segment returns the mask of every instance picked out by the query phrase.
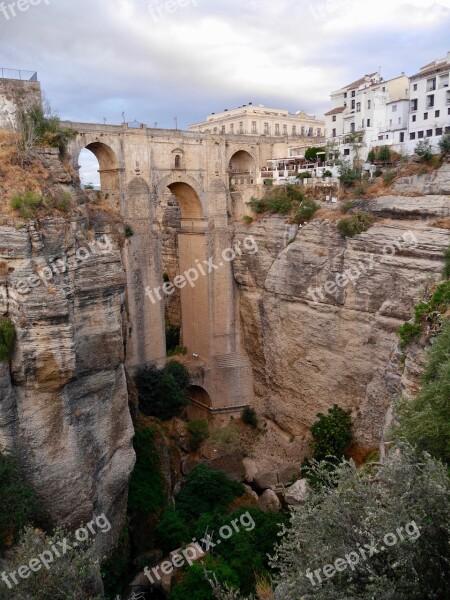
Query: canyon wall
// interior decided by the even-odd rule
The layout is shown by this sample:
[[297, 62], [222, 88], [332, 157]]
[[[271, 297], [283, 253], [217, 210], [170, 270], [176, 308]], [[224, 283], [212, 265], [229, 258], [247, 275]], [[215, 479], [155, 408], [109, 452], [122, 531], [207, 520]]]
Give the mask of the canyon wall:
[[359, 202], [360, 207], [371, 211], [377, 218], [375, 224], [366, 232], [351, 238], [341, 238], [336, 228], [337, 215], [330, 211], [330, 218], [317, 218], [300, 227], [287, 224], [285, 217], [273, 216], [259, 219], [250, 227], [238, 226], [236, 240], [252, 234], [260, 247], [256, 255], [238, 257], [234, 264], [235, 277], [240, 287], [241, 318], [247, 352], [252, 361], [255, 384], [256, 408], [267, 420], [266, 432], [251, 454], [261, 471], [278, 471], [278, 481], [283, 479], [280, 469], [296, 465], [308, 450], [309, 429], [319, 412], [324, 412], [335, 403], [352, 411], [356, 444], [366, 449], [377, 448], [382, 434], [386, 412], [393, 396], [402, 390], [402, 361], [398, 346], [398, 328], [412, 317], [412, 307], [418, 302], [425, 287], [434, 278], [439, 279], [443, 264], [443, 254], [450, 241], [448, 226], [450, 213], [450, 165], [446, 164], [431, 180], [400, 181], [398, 185], [415, 185], [415, 196], [396, 195]]

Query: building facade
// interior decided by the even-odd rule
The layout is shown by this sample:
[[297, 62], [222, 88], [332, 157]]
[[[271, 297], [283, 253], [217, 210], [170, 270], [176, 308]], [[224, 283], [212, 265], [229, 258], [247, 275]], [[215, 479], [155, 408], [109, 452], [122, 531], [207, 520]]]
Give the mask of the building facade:
[[212, 113], [205, 122], [194, 124], [188, 127], [189, 131], [218, 134], [230, 134], [253, 135], [276, 137], [280, 136], [289, 137], [323, 137], [325, 133], [325, 121], [308, 115], [303, 110], [293, 114], [286, 110], [268, 108], [262, 105], [255, 105], [251, 103], [231, 110], [226, 109], [220, 113]]

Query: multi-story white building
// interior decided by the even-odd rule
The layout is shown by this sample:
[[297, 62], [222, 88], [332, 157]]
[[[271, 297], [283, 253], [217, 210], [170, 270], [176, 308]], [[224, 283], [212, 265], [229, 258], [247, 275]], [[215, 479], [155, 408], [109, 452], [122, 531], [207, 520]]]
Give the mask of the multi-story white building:
[[421, 68], [419, 72], [410, 78], [410, 99], [408, 137], [408, 148], [414, 148], [418, 141], [428, 138], [435, 149], [442, 133], [450, 133], [450, 51], [445, 58], [435, 60]]
[[[386, 139], [398, 143], [405, 140], [407, 128], [407, 117], [409, 94], [409, 78], [404, 75], [385, 81], [378, 72], [369, 74], [331, 94], [333, 108], [325, 115], [326, 121], [327, 141], [333, 143], [343, 156], [353, 159], [365, 160], [371, 147], [386, 143]], [[359, 147], [356, 151], [354, 146], [348, 143], [352, 136], [348, 134], [358, 134]]]
[[189, 131], [208, 132], [219, 134], [262, 135], [276, 137], [280, 136], [297, 137], [323, 137], [325, 133], [325, 121], [308, 115], [303, 110], [291, 115], [288, 110], [267, 108], [263, 105], [256, 105], [250, 104], [230, 110], [226, 109], [220, 113], [212, 113], [205, 122], [194, 124], [188, 127]]

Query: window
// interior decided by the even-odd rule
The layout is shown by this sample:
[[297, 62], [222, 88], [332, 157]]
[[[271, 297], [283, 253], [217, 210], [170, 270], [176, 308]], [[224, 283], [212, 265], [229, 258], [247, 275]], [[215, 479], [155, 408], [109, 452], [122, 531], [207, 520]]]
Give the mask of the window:
[[440, 117], [440, 110], [436, 110], [435, 113], [435, 117]]
[[243, 122], [240, 122], [239, 125], [239, 133], [243, 134], [244, 133], [244, 129]]
[[215, 135], [217, 132], [217, 127], [216, 128], [215, 126], [213, 131]]
[[428, 112], [423, 114], [425, 115], [423, 116], [424, 120], [427, 120], [428, 118]]
[[435, 77], [427, 80], [427, 92], [436, 90], [436, 79]]
[[295, 136], [297, 135], [297, 130], [295, 125], [293, 125], [292, 128], [292, 135]]
[[398, 124], [401, 124], [402, 120], [400, 116], [398, 119]]
[[386, 87], [383, 87], [382, 90], [382, 92], [386, 92]]
[[337, 119], [336, 115], [333, 115], [332, 120], [334, 122], [336, 122], [336, 118]]
[[257, 133], [257, 123], [254, 121], [252, 121], [252, 133]]
[[440, 76], [439, 84], [439, 88], [449, 87], [449, 75], [448, 73]]
[[417, 91], [418, 87], [418, 84], [414, 84], [413, 87], [413, 91]]
[[427, 108], [431, 108], [434, 107], [435, 103], [435, 98], [434, 94], [430, 94], [432, 95], [427, 96], [427, 102], [426, 106]]
[[412, 115], [412, 122], [416, 122], [417, 118], [417, 115]]
[[450, 126], [447, 126], [445, 129], [445, 133], [450, 133]]
[[406, 133], [402, 132], [400, 134], [400, 140], [399, 138], [400, 143], [403, 143], [405, 140], [405, 134]]
[[175, 158], [175, 168], [177, 169], [181, 167], [181, 159], [180, 155], [176, 155]]
[[418, 139], [423, 139], [424, 137], [424, 131], [419, 131], [418, 134]]
[[361, 112], [361, 104], [359, 101], [356, 105], [356, 110], [357, 112]]
[[354, 100], [352, 100], [351, 105], [351, 109], [354, 110], [356, 105], [356, 101]]
[[418, 99], [412, 99], [410, 103], [410, 110], [413, 111], [417, 111], [418, 109]]
[[265, 122], [267, 123], [264, 123], [264, 133], [267, 134], [269, 133], [269, 123]]
[[429, 130], [427, 130], [426, 133], [426, 137], [432, 137], [433, 135], [433, 130], [431, 129]]
[[442, 135], [443, 133], [443, 128], [436, 128], [435, 135], [438, 136]]
[[367, 127], [371, 127], [371, 120], [369, 119], [367, 119]]
[[355, 127], [355, 123], [351, 123], [350, 126], [350, 130], [351, 132], [355, 132], [356, 128]]
[[225, 125], [222, 125], [221, 132], [223, 134], [225, 134]]
[[321, 136], [321, 128], [318, 128], [317, 131], [317, 136]]
[[371, 107], [371, 100], [368, 100], [367, 105], [367, 107], [370, 111]]
[[344, 93], [344, 98], [347, 98], [347, 92]]
[[448, 114], [450, 117], [450, 108], [448, 108]]
[[382, 141], [383, 139], [383, 135], [379, 135], [378, 138], [379, 141]]
[[410, 133], [410, 140], [415, 140], [416, 138], [416, 134], [414, 133]]
[[352, 91], [351, 93], [351, 97], [354, 98], [356, 94], [356, 91]]
[[333, 129], [332, 132], [332, 137], [336, 137], [336, 129]]
[[279, 124], [275, 124], [275, 135], [280, 135], [280, 126]]
[[230, 133], [233, 134], [234, 132], [234, 124], [231, 124], [230, 127]]
[[446, 103], [449, 104], [450, 104], [450, 91], [447, 91], [446, 94]]
[[345, 156], [349, 156], [350, 154], [350, 149], [344, 149], [344, 154]]
[[397, 112], [397, 105], [393, 105], [392, 108], [392, 112]]
[[392, 118], [391, 120], [390, 118], [390, 124], [389, 122], [390, 128], [392, 126], [393, 122]]
[[305, 128], [303, 125], [301, 128], [301, 135], [304, 136], [305, 134]]
[[283, 135], [287, 135], [287, 125], [283, 125]]

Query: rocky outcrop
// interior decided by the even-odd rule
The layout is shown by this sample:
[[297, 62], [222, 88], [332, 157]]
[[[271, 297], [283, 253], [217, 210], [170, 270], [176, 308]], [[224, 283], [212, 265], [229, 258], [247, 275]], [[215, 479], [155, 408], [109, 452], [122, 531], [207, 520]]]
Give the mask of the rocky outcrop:
[[397, 360], [397, 331], [400, 325], [411, 318], [413, 307], [430, 278], [439, 276], [442, 269], [444, 251], [450, 242], [450, 232], [432, 225], [436, 220], [449, 216], [450, 200], [447, 196], [409, 198], [392, 196], [367, 201], [365, 206], [380, 218], [368, 231], [353, 238], [342, 238], [336, 230], [335, 221], [316, 219], [301, 228], [286, 224], [285, 218], [274, 216], [260, 219], [250, 227], [237, 228], [236, 239], [253, 234], [259, 248], [256, 254], [237, 257], [233, 269], [241, 292], [241, 317], [247, 351], [252, 361], [255, 384], [255, 408], [267, 420], [268, 428], [249, 455], [259, 469], [277, 471], [285, 464], [299, 463], [308, 452], [309, 428], [319, 412], [324, 412], [335, 403], [352, 412], [356, 442], [366, 448], [378, 447], [385, 414], [392, 396], [399, 390], [401, 374], [391, 368], [391, 361]]
[[289, 505], [298, 506], [304, 505], [306, 501], [308, 495], [309, 489], [308, 481], [305, 479], [298, 479], [293, 485], [288, 488], [284, 494], [284, 498], [285, 502]]

